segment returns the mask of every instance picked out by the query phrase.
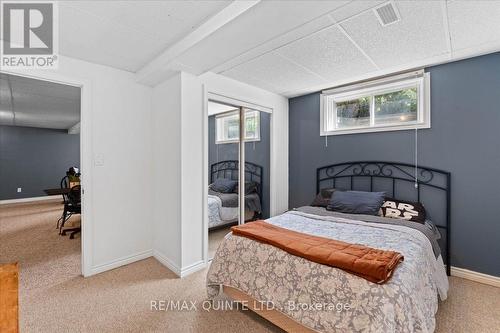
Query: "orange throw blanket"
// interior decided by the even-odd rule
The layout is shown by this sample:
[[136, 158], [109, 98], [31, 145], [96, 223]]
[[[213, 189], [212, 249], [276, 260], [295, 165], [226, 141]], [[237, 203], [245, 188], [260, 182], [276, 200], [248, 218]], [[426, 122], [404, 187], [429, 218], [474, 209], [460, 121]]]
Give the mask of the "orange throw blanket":
[[293, 255], [307, 259], [311, 261], [341, 269], [375, 283], [382, 284], [388, 281], [396, 267], [404, 258], [400, 253], [396, 252], [370, 248], [366, 246], [344, 242], [327, 238], [310, 235], [275, 226], [264, 221], [255, 221], [231, 228], [234, 235], [241, 236], [248, 238], [277, 247]]

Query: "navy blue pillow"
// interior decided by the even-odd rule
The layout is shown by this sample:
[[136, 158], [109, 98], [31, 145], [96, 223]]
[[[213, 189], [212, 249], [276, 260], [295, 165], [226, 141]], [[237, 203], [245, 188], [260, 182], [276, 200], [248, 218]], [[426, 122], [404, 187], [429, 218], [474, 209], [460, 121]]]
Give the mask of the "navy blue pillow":
[[236, 180], [227, 179], [223, 178], [218, 178], [220, 179], [216, 179], [214, 183], [212, 183], [210, 187], [214, 191], [222, 193], [232, 193], [238, 183]]
[[353, 191], [334, 191], [326, 210], [338, 211], [338, 212], [354, 214], [379, 215], [379, 210], [385, 199], [385, 192], [375, 192]]

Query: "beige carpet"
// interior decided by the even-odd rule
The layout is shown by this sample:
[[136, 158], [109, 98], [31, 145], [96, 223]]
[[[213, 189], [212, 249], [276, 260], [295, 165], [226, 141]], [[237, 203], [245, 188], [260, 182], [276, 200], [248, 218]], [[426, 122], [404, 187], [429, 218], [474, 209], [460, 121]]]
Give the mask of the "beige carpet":
[[208, 234], [209, 239], [208, 244], [209, 242], [208, 257], [208, 258], [212, 259], [214, 255], [221, 241], [222, 241], [226, 234], [230, 232], [230, 230], [231, 226], [230, 226], [222, 228], [213, 230], [214, 231], [209, 231], [209, 236]]
[[[249, 311], [205, 311], [200, 307], [206, 296], [204, 287], [206, 270], [195, 273], [181, 280], [154, 259], [148, 259], [85, 279], [80, 276], [80, 239], [70, 240], [66, 237], [58, 236], [55, 226], [61, 207], [58, 202], [34, 204], [24, 204], [0, 206], [0, 263], [15, 261], [20, 262], [20, 302], [21, 332], [212, 332], [281, 332], [277, 328]], [[449, 300], [441, 304], [437, 317], [439, 332], [497, 332], [500, 325], [500, 289], [452, 277]], [[199, 307], [199, 311], [150, 311], [151, 300], [195, 301]]]

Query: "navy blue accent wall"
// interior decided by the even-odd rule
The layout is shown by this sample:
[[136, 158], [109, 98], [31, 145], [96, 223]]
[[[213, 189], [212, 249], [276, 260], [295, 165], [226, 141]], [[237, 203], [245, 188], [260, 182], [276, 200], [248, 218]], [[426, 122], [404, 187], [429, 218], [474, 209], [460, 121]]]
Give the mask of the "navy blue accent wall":
[[[270, 123], [271, 115], [265, 112], [260, 112], [261, 124], [260, 132], [261, 136], [261, 141], [249, 142], [245, 144], [245, 158], [246, 162], [251, 162], [259, 165], [263, 167], [262, 196], [263, 196], [262, 201], [263, 218], [269, 217], [269, 200], [270, 196], [269, 192], [270, 168]], [[218, 161], [231, 160], [238, 160], [238, 143], [219, 144], [215, 144], [215, 116], [209, 116], [209, 178], [210, 176], [210, 166]]]
[[[65, 176], [67, 170], [72, 166], [80, 166], [80, 135], [69, 135], [66, 130], [57, 130], [27, 127], [7, 126], [0, 126], [0, 200], [14, 199], [45, 196], [43, 189], [60, 187], [60, 179]], [[17, 193], [17, 187], [22, 187], [22, 193]]]
[[[419, 130], [419, 165], [451, 171], [452, 176], [452, 201], [451, 264], [455, 266], [500, 277], [500, 147], [500, 53], [488, 55], [432, 67], [425, 70], [431, 74], [431, 129]], [[315, 194], [315, 172], [317, 167], [340, 162], [362, 160], [382, 160], [414, 163], [414, 131], [400, 131], [376, 133], [341, 135], [328, 137], [328, 147], [325, 147], [325, 137], [320, 137], [320, 99], [319, 92], [289, 99], [289, 208], [310, 204]]]

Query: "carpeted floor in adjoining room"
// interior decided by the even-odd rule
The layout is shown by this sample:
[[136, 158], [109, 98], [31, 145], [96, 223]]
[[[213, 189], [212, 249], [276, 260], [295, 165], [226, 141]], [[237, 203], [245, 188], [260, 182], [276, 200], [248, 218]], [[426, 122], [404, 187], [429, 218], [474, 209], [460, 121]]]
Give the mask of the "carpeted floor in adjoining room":
[[[21, 332], [45, 332], [49, 333], [68, 332], [282, 332], [250, 311], [204, 311], [200, 306], [198, 311], [151, 311], [151, 300], [195, 301], [199, 305], [206, 299], [205, 284], [206, 270], [197, 272], [181, 280], [153, 258], [148, 259], [85, 279], [80, 276], [80, 237], [73, 240], [57, 235], [55, 223], [61, 212], [60, 201], [32, 204], [0, 205], [0, 263], [19, 261], [20, 267], [20, 302]], [[497, 332], [500, 325], [500, 289], [452, 277], [449, 299], [441, 305], [437, 315], [438, 325], [437, 332]]]

